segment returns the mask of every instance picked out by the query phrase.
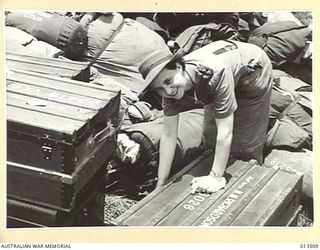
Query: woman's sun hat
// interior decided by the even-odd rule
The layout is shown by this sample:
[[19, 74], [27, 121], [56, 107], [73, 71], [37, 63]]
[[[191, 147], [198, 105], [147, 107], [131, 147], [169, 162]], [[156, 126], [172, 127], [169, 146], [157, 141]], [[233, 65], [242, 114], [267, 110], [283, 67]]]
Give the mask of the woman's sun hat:
[[168, 64], [177, 59], [182, 57], [183, 55], [182, 51], [178, 51], [177, 53], [173, 54], [170, 50], [169, 48], [164, 48], [166, 49], [156, 50], [149, 54], [142, 62], [139, 68], [139, 70], [145, 80], [146, 86], [146, 87], [149, 86], [156, 77]]

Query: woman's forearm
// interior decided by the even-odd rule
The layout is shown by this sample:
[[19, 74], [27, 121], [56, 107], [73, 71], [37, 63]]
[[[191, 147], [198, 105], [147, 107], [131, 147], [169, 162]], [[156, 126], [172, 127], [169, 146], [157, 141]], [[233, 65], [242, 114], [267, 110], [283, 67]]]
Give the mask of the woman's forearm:
[[217, 175], [218, 176], [223, 176], [229, 157], [233, 134], [233, 114], [232, 114], [227, 117], [223, 119], [216, 119], [217, 131], [217, 136], [215, 150], [215, 154], [213, 163], [212, 168], [213, 174]]
[[213, 163], [212, 167], [212, 171], [219, 176], [223, 176], [229, 157], [230, 153], [230, 149], [232, 140], [232, 133], [228, 133], [227, 135], [220, 135], [222, 136], [217, 135], [217, 139], [216, 143], [214, 160]]
[[175, 152], [177, 137], [175, 136], [171, 136], [169, 137], [165, 135], [164, 134], [161, 138], [160, 145], [160, 155], [158, 173], [158, 181], [157, 186], [161, 186], [167, 179], [169, 175]]
[[168, 116], [170, 117], [165, 116], [164, 118], [163, 133], [161, 137], [160, 143], [160, 147], [159, 151], [160, 155], [158, 171], [158, 178], [157, 187], [158, 187], [164, 184], [164, 183], [167, 179], [170, 173], [172, 163], [174, 158], [176, 145], [177, 141], [178, 127], [179, 115], [175, 115], [177, 116]]

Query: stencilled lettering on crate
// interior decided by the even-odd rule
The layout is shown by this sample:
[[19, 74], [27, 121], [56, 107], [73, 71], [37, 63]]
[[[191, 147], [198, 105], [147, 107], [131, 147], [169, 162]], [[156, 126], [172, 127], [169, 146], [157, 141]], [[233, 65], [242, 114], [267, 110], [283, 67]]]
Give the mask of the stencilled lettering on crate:
[[303, 173], [293, 168], [285, 162], [277, 157], [275, 157], [270, 161], [270, 165], [274, 168], [277, 169], [279, 168], [286, 171], [297, 174], [298, 175], [303, 175]]
[[[230, 225], [241, 212], [260, 191], [270, 180], [274, 176], [278, 170], [274, 169], [261, 168], [260, 166], [255, 166], [247, 172], [243, 178], [242, 178], [232, 187], [225, 191], [224, 195], [220, 198], [205, 212], [192, 225], [201, 226], [216, 226], [214, 225], [225, 226]], [[216, 211], [220, 212], [218, 217]], [[224, 207], [226, 211], [222, 211]]]
[[242, 182], [238, 185], [237, 189], [232, 192], [228, 197], [223, 200], [221, 204], [216, 207], [209, 215], [209, 216], [202, 221], [200, 225], [201, 226], [209, 226], [216, 222], [217, 220], [229, 210], [232, 205], [244, 195], [244, 191], [242, 191], [249, 183], [251, 181], [254, 179], [251, 175], [246, 180]]
[[84, 108], [89, 108], [95, 110], [96, 110], [97, 107], [101, 106], [102, 101], [98, 99], [87, 97], [83, 97], [79, 98], [79, 95], [68, 93], [62, 91], [58, 91], [38, 86], [34, 86], [16, 82], [13, 84], [9, 84], [11, 85], [7, 86], [7, 90], [10, 92], [22, 94], [28, 93], [32, 93], [32, 96], [40, 98], [45, 98], [47, 100], [59, 102], [67, 104], [70, 104]]
[[[176, 198], [174, 203], [177, 206], [166, 206], [172, 210], [166, 213], [162, 213], [162, 218], [157, 217], [157, 224], [160, 226], [167, 226], [174, 225], [187, 226], [193, 223], [197, 219], [217, 200], [223, 195], [224, 189], [219, 192], [211, 194], [204, 194], [198, 193], [194, 195], [190, 194], [190, 190], [191, 189], [187, 188], [189, 183], [185, 182], [186, 186], [181, 195], [179, 195], [179, 199]], [[242, 168], [238, 170], [230, 180], [226, 188], [227, 190], [231, 188], [237, 181], [240, 176], [243, 176], [256, 164], [252, 163], [246, 165]], [[238, 163], [239, 167], [242, 165], [239, 161]]]

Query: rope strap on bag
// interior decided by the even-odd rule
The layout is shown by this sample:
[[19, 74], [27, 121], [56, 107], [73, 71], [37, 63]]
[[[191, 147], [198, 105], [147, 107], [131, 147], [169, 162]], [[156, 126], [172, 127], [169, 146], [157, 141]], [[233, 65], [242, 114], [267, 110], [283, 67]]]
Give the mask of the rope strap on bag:
[[120, 31], [122, 28], [124, 24], [124, 19], [121, 15], [121, 19], [117, 22], [116, 21], [114, 29], [111, 35], [107, 41], [101, 49], [94, 57], [85, 68], [81, 70], [79, 74], [78, 74], [73, 78], [74, 80], [87, 79], [88, 79], [89, 82], [90, 74], [90, 67], [94, 64], [95, 64], [98, 59], [101, 55], [111, 43]]

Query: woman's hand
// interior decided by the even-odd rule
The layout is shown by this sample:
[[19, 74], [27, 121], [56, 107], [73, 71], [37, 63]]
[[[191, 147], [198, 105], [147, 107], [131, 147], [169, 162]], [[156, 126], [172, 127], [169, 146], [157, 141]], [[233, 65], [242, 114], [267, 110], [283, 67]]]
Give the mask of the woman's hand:
[[208, 176], [196, 177], [191, 181], [192, 189], [191, 193], [194, 194], [197, 192], [202, 193], [211, 193], [216, 192], [221, 189], [225, 187], [226, 183], [226, 179], [224, 177], [220, 177], [209, 175]]

